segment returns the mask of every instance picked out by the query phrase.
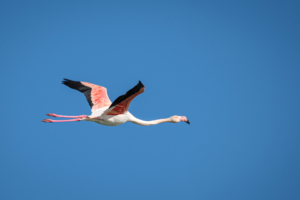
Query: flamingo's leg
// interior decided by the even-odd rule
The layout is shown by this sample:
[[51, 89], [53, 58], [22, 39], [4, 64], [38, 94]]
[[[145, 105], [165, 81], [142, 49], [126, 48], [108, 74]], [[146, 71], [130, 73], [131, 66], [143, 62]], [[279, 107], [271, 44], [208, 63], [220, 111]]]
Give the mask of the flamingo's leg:
[[68, 122], [77, 121], [81, 121], [81, 119], [77, 119], [65, 120], [55, 120], [49, 119], [45, 119], [41, 121], [44, 122]]
[[85, 115], [75, 116], [71, 116], [59, 115], [51, 113], [47, 114], [46, 115], [53, 117], [68, 118], [87, 118], [89, 117]]

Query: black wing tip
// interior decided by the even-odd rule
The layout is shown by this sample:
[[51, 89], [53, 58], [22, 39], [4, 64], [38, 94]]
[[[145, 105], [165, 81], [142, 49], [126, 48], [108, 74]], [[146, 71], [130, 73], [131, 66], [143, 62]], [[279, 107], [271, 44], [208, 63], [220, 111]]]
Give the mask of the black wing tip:
[[[63, 82], [62, 80], [62, 84], [63, 84], [74, 89], [78, 89], [76, 88], [77, 87], [81, 86], [82, 85], [80, 81], [75, 81], [68, 79], [64, 78]], [[75, 85], [76, 87], [74, 88]]]
[[188, 123], [190, 126], [190, 121], [188, 120], [185, 122]]
[[72, 82], [72, 80], [64, 78], [63, 77], [64, 81], [63, 79], [62, 84], [66, 84], [65, 85], [70, 82]]
[[115, 100], [113, 102], [110, 106], [109, 108], [113, 107], [121, 102], [130, 96], [139, 92], [144, 86], [140, 80], [139, 83], [132, 88], [128, 91], [127, 90], [126, 94], [120, 96]]
[[144, 86], [140, 80], [138, 84], [138, 85], [142, 86], [143, 88]]
[[84, 95], [85, 95], [88, 102], [91, 107], [93, 106], [93, 103], [91, 99], [91, 88], [82, 84], [80, 81], [75, 81], [68, 79], [64, 78], [63, 82], [62, 80], [62, 84], [63, 84], [82, 93], [84, 93]]

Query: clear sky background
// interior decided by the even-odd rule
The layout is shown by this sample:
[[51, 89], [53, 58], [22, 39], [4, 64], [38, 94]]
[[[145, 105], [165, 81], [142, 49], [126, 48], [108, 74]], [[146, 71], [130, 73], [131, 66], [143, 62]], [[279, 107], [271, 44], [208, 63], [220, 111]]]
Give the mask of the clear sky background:
[[[52, 1], [12, 1], [0, 2], [0, 50], [1, 98], [0, 163], [0, 199], [7, 200], [18, 199], [43, 200], [111, 199], [150, 200], [154, 199], [191, 200], [254, 200], [300, 199], [300, 44], [300, 1], [277, 0], [225, 1], [221, 0], [209, 1]], [[90, 107], [82, 94], [61, 84], [63, 78], [94, 83], [106, 87], [112, 101], [129, 90], [141, 80], [145, 86], [145, 92], [133, 100], [130, 110], [133, 115], [144, 120], [149, 120], [183, 114], [189, 118], [191, 125], [184, 123], [174, 124], [168, 123], [146, 127], [128, 123], [115, 127], [108, 127], [89, 122], [51, 123], [41, 123], [42, 119], [49, 118], [46, 113], [70, 115], [90, 114]]]

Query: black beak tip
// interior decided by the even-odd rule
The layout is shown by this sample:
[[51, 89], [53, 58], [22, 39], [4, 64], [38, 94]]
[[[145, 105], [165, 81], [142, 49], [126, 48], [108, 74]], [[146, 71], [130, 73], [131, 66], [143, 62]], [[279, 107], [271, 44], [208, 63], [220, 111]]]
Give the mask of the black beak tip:
[[190, 123], [188, 119], [186, 122], [187, 123], [190, 125]]

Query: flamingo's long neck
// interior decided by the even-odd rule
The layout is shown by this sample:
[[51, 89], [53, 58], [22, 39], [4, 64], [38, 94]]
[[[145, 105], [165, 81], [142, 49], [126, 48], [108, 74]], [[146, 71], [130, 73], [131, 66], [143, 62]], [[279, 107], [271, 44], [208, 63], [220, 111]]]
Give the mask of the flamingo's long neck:
[[170, 122], [170, 118], [163, 119], [159, 119], [150, 121], [146, 121], [138, 119], [131, 115], [130, 119], [129, 120], [129, 121], [139, 125], [146, 126], [158, 124], [168, 122]]

